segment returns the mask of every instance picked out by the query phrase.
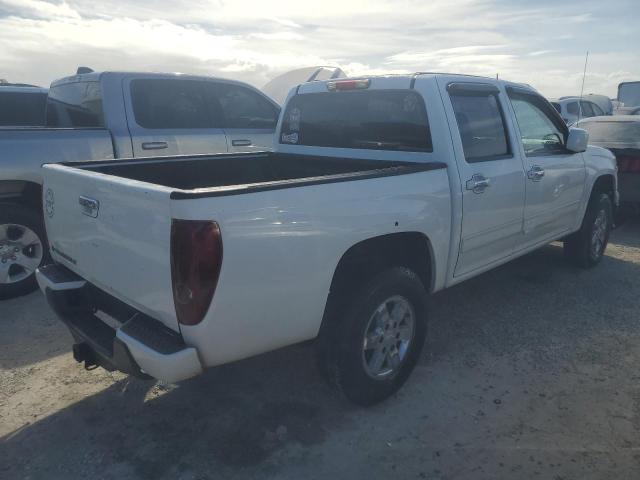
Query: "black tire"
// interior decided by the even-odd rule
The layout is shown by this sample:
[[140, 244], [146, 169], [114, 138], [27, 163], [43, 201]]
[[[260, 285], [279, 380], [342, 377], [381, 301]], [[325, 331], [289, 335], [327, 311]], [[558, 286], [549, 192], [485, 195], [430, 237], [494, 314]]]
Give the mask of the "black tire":
[[[392, 395], [404, 384], [418, 361], [425, 341], [427, 328], [427, 292], [417, 275], [407, 268], [395, 267], [378, 274], [345, 301], [339, 302], [340, 307], [328, 310], [318, 344], [318, 352], [321, 369], [330, 384], [341, 392], [351, 401], [362, 406], [369, 406], [382, 401]], [[413, 308], [411, 312], [415, 318], [412, 337], [407, 346], [401, 362], [396, 370], [380, 378], [374, 378], [367, 371], [363, 342], [371, 320], [378, 308], [392, 298], [400, 298]]]
[[[0, 226], [9, 224], [27, 227], [36, 234], [42, 247], [42, 258], [38, 266], [51, 262], [48, 250], [46, 237], [41, 214], [34, 209], [19, 204], [3, 203], [0, 206]], [[12, 283], [0, 282], [0, 300], [18, 297], [32, 292], [38, 287], [34, 272], [32, 272], [26, 278]], [[2, 261], [2, 254], [0, 254], [0, 261]]]
[[[612, 202], [609, 196], [603, 193], [593, 193], [589, 203], [580, 230], [567, 238], [564, 242], [564, 252], [565, 256], [570, 263], [581, 268], [591, 268], [598, 264], [602, 259], [608, 243], [609, 237], [613, 222], [613, 209]], [[604, 229], [601, 240], [597, 242], [593, 240], [599, 225], [599, 219], [603, 217], [605, 222]]]

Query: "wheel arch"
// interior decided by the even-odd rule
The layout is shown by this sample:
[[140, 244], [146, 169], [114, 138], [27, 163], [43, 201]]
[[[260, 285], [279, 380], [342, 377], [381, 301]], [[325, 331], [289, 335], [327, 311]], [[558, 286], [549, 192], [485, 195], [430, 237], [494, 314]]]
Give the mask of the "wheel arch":
[[415, 272], [423, 284], [427, 293], [434, 289], [435, 275], [434, 256], [432, 244], [428, 237], [420, 232], [401, 232], [368, 238], [353, 245], [342, 255], [334, 271], [326, 303], [320, 333], [327, 322], [327, 318], [333, 317], [332, 313], [341, 306], [353, 290], [353, 285], [359, 285], [363, 282], [388, 268], [395, 266], [405, 267]]
[[24, 205], [34, 209], [40, 212], [42, 209], [42, 186], [35, 182], [20, 180], [0, 180], [0, 203], [15, 203]]
[[591, 192], [591, 196], [595, 193], [603, 193], [609, 195], [612, 201], [615, 205], [615, 200], [616, 183], [614, 175], [608, 173], [597, 177], [593, 185]]

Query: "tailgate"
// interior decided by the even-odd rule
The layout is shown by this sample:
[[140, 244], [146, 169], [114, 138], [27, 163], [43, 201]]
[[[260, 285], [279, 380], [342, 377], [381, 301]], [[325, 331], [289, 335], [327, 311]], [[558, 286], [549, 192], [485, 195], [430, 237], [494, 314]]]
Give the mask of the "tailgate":
[[129, 180], [61, 165], [50, 164], [43, 167], [43, 191], [46, 228], [53, 258], [96, 286], [175, 330], [179, 330], [173, 303], [170, 260], [170, 238], [171, 222], [169, 189], [151, 184]]

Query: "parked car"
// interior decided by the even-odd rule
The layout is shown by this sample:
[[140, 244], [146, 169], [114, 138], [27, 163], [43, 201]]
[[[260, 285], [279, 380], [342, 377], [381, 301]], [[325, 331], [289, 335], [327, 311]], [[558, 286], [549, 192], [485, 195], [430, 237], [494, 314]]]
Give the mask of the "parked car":
[[612, 152], [616, 158], [618, 170], [620, 198], [621, 202], [640, 206], [640, 116], [627, 116], [618, 115], [610, 117], [595, 117], [578, 121], [579, 127], [588, 131], [590, 136], [590, 143], [606, 148]]
[[151, 155], [170, 155], [262, 151], [272, 149], [274, 130], [279, 112], [279, 106], [255, 88], [243, 83], [224, 79], [175, 74], [105, 72], [97, 73], [87, 69], [79, 69], [82, 73], [53, 82], [48, 94], [46, 112], [46, 128], [0, 129], [0, 249], [17, 249], [17, 255], [5, 255], [2, 260], [9, 267], [0, 278], [0, 299], [27, 293], [37, 288], [34, 269], [49, 259], [42, 223], [41, 165], [45, 163], [116, 158], [147, 157]]
[[571, 125], [578, 121], [581, 118], [586, 118], [605, 115], [605, 112], [594, 102], [576, 97], [562, 97], [558, 99], [551, 99], [550, 102], [562, 117], [566, 124]]
[[618, 85], [618, 91], [617, 104], [615, 112], [616, 115], [621, 115], [638, 114], [640, 111], [640, 81], [631, 81], [629, 82], [623, 82]]
[[15, 126], [43, 126], [45, 123], [45, 110], [47, 94], [47, 89], [41, 88], [33, 85], [10, 83], [0, 79], [0, 127]]
[[531, 87], [487, 78], [445, 74], [414, 74], [305, 83], [292, 91], [279, 121], [276, 150], [272, 153], [198, 156], [44, 165], [46, 227], [55, 264], [38, 269], [38, 280], [49, 302], [75, 337], [74, 354], [77, 361], [175, 382], [196, 375], [211, 367], [317, 337], [318, 353], [328, 379], [355, 403], [368, 405], [388, 397], [404, 383], [419, 357], [426, 336], [427, 296], [561, 238], [568, 258], [577, 265], [590, 268], [602, 260], [612, 222], [612, 210], [617, 201], [615, 161], [610, 151], [587, 145], [587, 132], [568, 128], [551, 105]]
[[583, 99], [589, 101], [598, 105], [605, 115], [612, 115], [613, 113], [614, 106], [612, 101], [609, 97], [604, 95], [590, 93], [583, 96]]

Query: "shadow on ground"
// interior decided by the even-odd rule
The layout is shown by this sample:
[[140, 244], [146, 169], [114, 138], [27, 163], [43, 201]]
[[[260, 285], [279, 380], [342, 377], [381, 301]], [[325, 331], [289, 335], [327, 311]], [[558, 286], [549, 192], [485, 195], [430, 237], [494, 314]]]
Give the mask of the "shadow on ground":
[[[434, 296], [431, 314], [430, 333], [424, 358], [406, 387], [394, 399], [368, 410], [356, 409], [328, 389], [317, 375], [308, 343], [215, 369], [177, 386], [164, 386], [132, 379], [123, 380], [48, 417], [20, 429], [0, 439], [0, 477], [8, 479], [137, 478], [141, 479], [210, 478], [325, 478], [329, 471], [337, 478], [375, 478], [397, 474], [401, 478], [527, 478], [541, 472], [545, 478], [600, 478], [596, 472], [609, 471], [614, 477], [638, 469], [638, 459], [625, 453], [638, 448], [637, 439], [640, 394], [624, 381], [635, 376], [633, 367], [640, 358], [632, 340], [639, 339], [640, 264], [608, 256], [597, 269], [584, 271], [565, 266], [560, 245], [555, 244]], [[608, 412], [609, 400], [598, 384], [629, 398], [618, 407], [628, 421], [619, 427], [606, 417], [593, 435], [583, 432], [584, 419], [574, 411]], [[615, 233], [612, 245], [639, 248], [640, 225], [634, 221]], [[564, 408], [559, 396], [571, 399], [573, 415]]]

